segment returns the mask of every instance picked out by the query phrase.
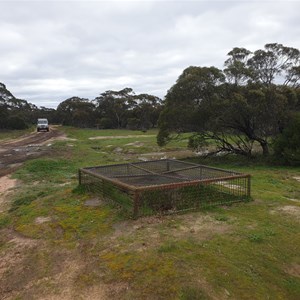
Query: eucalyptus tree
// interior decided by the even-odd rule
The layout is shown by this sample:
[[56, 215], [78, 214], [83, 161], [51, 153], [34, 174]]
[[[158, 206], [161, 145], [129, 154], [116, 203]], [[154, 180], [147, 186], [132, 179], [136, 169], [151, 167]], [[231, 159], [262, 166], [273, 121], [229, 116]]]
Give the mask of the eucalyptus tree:
[[100, 96], [96, 97], [93, 101], [96, 107], [97, 118], [98, 118], [101, 126], [105, 128], [122, 128], [126, 127], [127, 123], [127, 118], [128, 110], [135, 105], [133, 100], [134, 94], [133, 90], [130, 88], [125, 88], [119, 91], [108, 90], [100, 94]]
[[136, 94], [133, 89], [128, 87], [118, 91], [114, 91], [110, 90], [100, 94], [101, 95], [93, 100], [94, 104], [95, 102], [97, 115], [101, 127], [106, 128], [125, 128], [146, 130], [157, 125], [158, 118], [161, 108], [161, 98], [148, 94]]
[[0, 128], [21, 129], [26, 128], [29, 124], [33, 122], [33, 118], [34, 112], [38, 110], [38, 109], [35, 105], [28, 102], [28, 101], [16, 98], [6, 87], [3, 83], [0, 83]]
[[252, 57], [248, 60], [247, 64], [253, 71], [252, 77], [255, 82], [258, 82], [268, 86], [275, 84], [289, 85], [294, 87], [299, 85], [300, 73], [300, 52], [297, 48], [287, 47], [281, 44], [275, 43], [270, 43], [265, 45], [264, 49], [259, 49], [254, 52]]
[[[298, 49], [283, 46], [282, 44], [273, 43], [265, 45], [264, 49], [257, 50], [252, 54], [249, 50], [242, 48], [235, 48], [227, 54], [230, 58], [225, 61], [225, 67], [224, 72], [229, 83], [234, 79], [233, 86], [227, 96], [231, 103], [230, 116], [225, 119], [224, 126], [228, 126], [239, 131], [250, 140], [258, 142], [262, 149], [263, 154], [268, 155], [270, 138], [273, 137], [280, 132], [282, 126], [288, 118], [291, 111], [295, 110], [297, 106], [297, 97], [294, 89], [299, 83], [299, 68], [300, 58]], [[236, 103], [237, 98], [244, 103], [242, 107]], [[234, 106], [240, 107], [238, 112]]]
[[209, 139], [213, 139], [216, 143], [219, 151], [224, 151], [251, 156], [253, 143], [258, 143], [261, 147], [263, 154], [268, 155], [271, 138], [281, 132], [287, 121], [291, 112], [300, 108], [299, 101], [299, 50], [274, 43], [265, 45], [264, 50], [257, 50], [253, 53], [245, 48], [234, 48], [228, 54], [228, 58], [225, 62], [223, 72], [215, 67], [190, 67], [184, 70], [175, 83], [166, 94], [165, 105], [159, 120], [159, 132], [157, 139], [159, 145], [163, 145], [169, 140], [173, 133], [177, 133], [190, 131], [195, 132], [194, 137], [190, 144], [196, 146], [195, 141], [202, 143]]
[[220, 94], [219, 90], [224, 82], [225, 81], [225, 77], [221, 70], [214, 67], [202, 67], [190, 66], [181, 74], [174, 85], [168, 90], [164, 103], [164, 109], [163, 109], [159, 119], [159, 132], [157, 138], [158, 145], [163, 145], [169, 141], [172, 132], [180, 133], [189, 131], [198, 132], [206, 130], [208, 118], [211, 116], [202, 112], [208, 109]]
[[63, 125], [70, 125], [78, 127], [91, 127], [95, 126], [95, 108], [94, 104], [87, 99], [74, 96], [60, 103], [57, 108], [57, 113], [58, 117]]
[[129, 114], [131, 126], [132, 129], [136, 129], [147, 130], [153, 128], [157, 126], [158, 119], [162, 108], [162, 101], [159, 97], [152, 95], [143, 93], [145, 94], [139, 94], [134, 96], [133, 101], [134, 99], [134, 105], [132, 111], [131, 109], [131, 114]]
[[241, 48], [235, 47], [226, 55], [230, 57], [225, 61], [224, 65], [225, 67], [224, 72], [229, 83], [232, 83], [237, 86], [247, 84], [248, 81], [251, 76], [251, 70], [248, 65], [248, 59], [249, 59], [252, 52], [244, 48]]

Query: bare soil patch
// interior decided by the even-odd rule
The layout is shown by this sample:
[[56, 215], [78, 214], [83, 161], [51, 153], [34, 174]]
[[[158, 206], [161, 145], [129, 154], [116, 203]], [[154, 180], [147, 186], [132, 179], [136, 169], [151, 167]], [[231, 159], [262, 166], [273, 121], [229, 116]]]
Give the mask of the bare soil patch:
[[300, 200], [292, 198], [287, 198], [288, 200], [298, 203], [300, 203]]
[[196, 156], [196, 153], [190, 150], [171, 150], [173, 151], [159, 152], [152, 152], [141, 154], [140, 155], [138, 159], [144, 161], [156, 159], [168, 159], [166, 158], [178, 159], [183, 158]]
[[22, 236], [13, 231], [7, 230], [1, 230], [0, 243], [7, 245], [1, 249], [0, 272], [0, 299], [67, 299], [69, 300], [78, 298], [81, 299], [110, 299], [106, 296], [107, 290], [106, 286], [98, 285], [93, 288], [78, 289], [76, 285], [76, 281], [86, 263], [74, 251], [50, 249], [46, 242], [41, 240], [36, 240]]
[[9, 208], [10, 204], [9, 200], [9, 196], [12, 191], [12, 189], [16, 187], [17, 183], [17, 179], [13, 179], [9, 176], [2, 176], [4, 177], [0, 177], [0, 213], [7, 210]]
[[290, 265], [289, 265], [285, 267], [285, 272], [290, 275], [296, 277], [300, 278], [300, 265], [295, 263]]
[[10, 189], [16, 186], [17, 180], [15, 179], [13, 179], [9, 176], [4, 176], [0, 178], [0, 194], [6, 192]]
[[93, 199], [89, 199], [85, 201], [84, 205], [86, 206], [93, 207], [97, 207], [102, 205], [103, 203], [103, 201], [101, 199], [97, 198], [91, 198]]
[[0, 243], [5, 243], [7, 246], [1, 251], [0, 270], [0, 299], [15, 299], [11, 296], [13, 296], [18, 288], [22, 285], [24, 280], [30, 279], [24, 277], [24, 273], [25, 272], [21, 273], [21, 269], [25, 267], [24, 262], [28, 252], [37, 247], [37, 241], [27, 238], [20, 236], [14, 232], [6, 230], [2, 230], [0, 236]]
[[52, 220], [51, 217], [44, 217], [40, 216], [42, 217], [37, 217], [35, 220], [35, 224], [42, 224], [48, 222], [50, 222]]
[[144, 146], [144, 143], [143, 143], [139, 141], [137, 141], [130, 143], [124, 145], [126, 146], [131, 146], [139, 148], [140, 147]]
[[155, 135], [125, 135], [123, 136], [101, 136], [91, 137], [88, 139], [93, 140], [97, 140], [114, 139], [122, 139], [135, 138], [139, 137], [137, 138], [155, 137]]
[[[114, 226], [115, 231], [111, 238], [113, 240], [120, 238], [125, 239], [129, 238], [131, 244], [126, 246], [128, 251], [128, 247], [133, 250], [143, 251], [149, 248], [155, 248], [160, 246], [167, 237], [173, 240], [179, 240], [192, 238], [198, 241], [203, 241], [208, 240], [219, 234], [225, 234], [230, 232], [233, 227], [225, 222], [215, 220], [212, 216], [199, 213], [189, 213], [191, 214], [167, 216], [160, 217], [158, 216], [144, 217], [137, 220], [132, 220], [116, 223]], [[164, 231], [160, 229], [164, 227]]]
[[287, 206], [284, 206], [277, 208], [273, 210], [271, 210], [271, 213], [280, 213], [286, 215], [288, 215], [294, 218], [295, 219], [300, 221], [300, 206], [289, 205], [285, 205]]
[[216, 183], [220, 185], [221, 185], [227, 188], [237, 190], [241, 189], [241, 186], [229, 183], [229, 182], [224, 181], [220, 181]]

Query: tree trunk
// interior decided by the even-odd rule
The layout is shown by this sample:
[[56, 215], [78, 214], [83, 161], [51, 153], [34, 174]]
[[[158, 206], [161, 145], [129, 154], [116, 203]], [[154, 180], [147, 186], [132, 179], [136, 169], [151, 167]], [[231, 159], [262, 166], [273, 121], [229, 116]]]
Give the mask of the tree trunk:
[[262, 147], [264, 157], [265, 156], [269, 155], [269, 147], [267, 142], [266, 141], [262, 141], [263, 142], [260, 142], [261, 147]]

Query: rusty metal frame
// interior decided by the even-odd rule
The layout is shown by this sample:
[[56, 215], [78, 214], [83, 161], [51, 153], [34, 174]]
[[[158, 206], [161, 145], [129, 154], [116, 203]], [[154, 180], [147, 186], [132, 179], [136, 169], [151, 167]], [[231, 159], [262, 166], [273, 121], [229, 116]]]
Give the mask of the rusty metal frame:
[[[251, 175], [236, 172], [218, 168], [197, 164], [170, 159], [165, 159], [163, 160], [153, 160], [145, 162], [140, 162], [123, 164], [105, 165], [94, 167], [88, 167], [79, 169], [78, 176], [80, 185], [82, 182], [82, 173], [85, 173], [93, 177], [109, 182], [118, 187], [126, 190], [133, 195], [133, 213], [134, 217], [138, 217], [138, 212], [140, 196], [142, 192], [155, 190], [158, 189], [163, 190], [174, 189], [203, 184], [208, 184], [216, 182], [225, 181], [242, 178], [247, 179], [247, 187], [245, 197], [251, 197]], [[198, 168], [202, 168], [208, 170], [221, 171], [232, 175], [211, 178], [207, 179], [199, 179], [195, 180], [174, 176], [168, 176], [172, 172], [189, 170]], [[125, 183], [119, 180], [121, 178], [146, 177], [149, 175], [178, 180], [179, 178], [181, 182], [150, 185], [141, 186], [137, 186]], [[149, 174], [129, 175], [114, 175], [112, 178], [95, 172], [92, 170], [113, 167], [119, 167], [121, 166], [130, 166], [148, 173]], [[189, 167], [176, 169], [171, 171], [167, 171], [160, 173], [151, 171], [139, 166], [139, 164], [163, 162], [176, 162], [190, 166]]]

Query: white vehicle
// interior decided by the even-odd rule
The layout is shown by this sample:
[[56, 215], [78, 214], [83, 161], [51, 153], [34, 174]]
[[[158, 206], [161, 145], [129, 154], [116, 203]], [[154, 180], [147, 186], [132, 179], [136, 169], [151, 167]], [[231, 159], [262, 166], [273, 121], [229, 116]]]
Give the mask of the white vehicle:
[[44, 118], [39, 118], [37, 122], [37, 132], [42, 131], [49, 131], [49, 127], [48, 120]]

